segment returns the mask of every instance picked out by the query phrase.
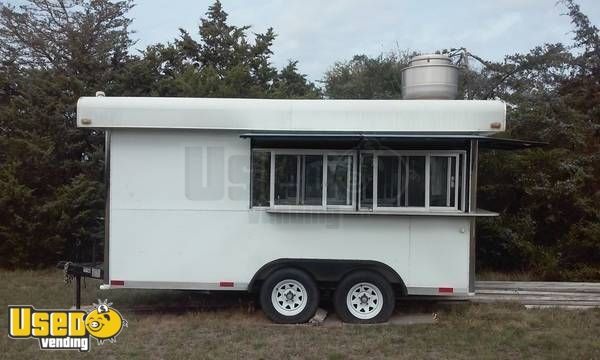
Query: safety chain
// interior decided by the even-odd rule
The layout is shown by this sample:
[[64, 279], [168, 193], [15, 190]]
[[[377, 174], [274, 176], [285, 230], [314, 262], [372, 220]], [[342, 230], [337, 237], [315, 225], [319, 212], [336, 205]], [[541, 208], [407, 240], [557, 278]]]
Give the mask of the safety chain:
[[72, 281], [74, 277], [73, 275], [68, 273], [68, 269], [71, 263], [72, 262], [65, 262], [63, 269], [64, 277], [64, 281], [65, 285], [69, 285]]

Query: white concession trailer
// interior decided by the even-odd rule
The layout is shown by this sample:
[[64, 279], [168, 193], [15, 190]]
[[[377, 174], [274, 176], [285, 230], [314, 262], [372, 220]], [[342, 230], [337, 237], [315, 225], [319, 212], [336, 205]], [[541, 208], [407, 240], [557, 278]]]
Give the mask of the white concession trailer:
[[346, 322], [385, 322], [394, 310], [395, 297], [410, 295], [464, 296], [474, 292], [475, 218], [498, 215], [476, 208], [477, 162], [478, 150], [485, 147], [525, 148], [531, 143], [489, 137], [506, 129], [506, 107], [502, 101], [418, 100], [301, 100], [101, 97], [82, 97], [77, 104], [77, 122], [79, 127], [106, 131], [107, 201], [103, 288], [230, 290], [257, 292], [264, 312], [274, 321], [284, 323], [305, 322], [315, 314], [322, 290], [331, 290], [336, 313]]

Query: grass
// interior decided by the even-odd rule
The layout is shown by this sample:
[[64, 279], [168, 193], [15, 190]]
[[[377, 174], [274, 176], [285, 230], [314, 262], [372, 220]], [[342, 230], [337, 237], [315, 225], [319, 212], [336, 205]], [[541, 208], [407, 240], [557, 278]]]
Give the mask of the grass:
[[[192, 292], [114, 290], [101, 292], [95, 289], [97, 284], [89, 282], [83, 296], [84, 303], [90, 303], [98, 298], [109, 298], [129, 322], [129, 326], [120, 334], [116, 343], [99, 346], [93, 341], [91, 351], [85, 354], [69, 351], [40, 352], [36, 340], [10, 340], [6, 334], [7, 310], [0, 312], [3, 333], [0, 339], [1, 358], [49, 358], [86, 357], [102, 359], [125, 358], [153, 359], [164, 358], [304, 358], [327, 359], [366, 358], [445, 358], [512, 359], [516, 358], [539, 359], [587, 359], [600, 358], [600, 310], [579, 311], [554, 309], [526, 310], [515, 304], [467, 304], [448, 306], [433, 304], [399, 304], [399, 313], [436, 312], [440, 315], [436, 324], [361, 326], [316, 327], [306, 325], [290, 326], [273, 325], [267, 321], [259, 310], [253, 310], [251, 298], [237, 294], [218, 294], [210, 297]], [[42, 271], [0, 271], [0, 304], [5, 310], [8, 304], [31, 304], [39, 308], [67, 308], [71, 305], [72, 290], [63, 286], [60, 270], [46, 270]], [[213, 311], [190, 311], [132, 312], [125, 309], [143, 305], [160, 309], [182, 303], [203, 306], [219, 305]]]
[[512, 272], [508, 273], [504, 272], [486, 271], [481, 271], [476, 274], [476, 279], [482, 281], [543, 281], [545, 280], [532, 272]]
[[517, 281], [557, 281], [580, 282], [596, 282], [600, 281], [600, 266], [595, 266], [581, 265], [575, 268], [569, 269], [562, 268], [558, 269], [547, 269], [541, 268], [536, 270], [509, 272], [502, 272], [487, 270], [478, 271], [476, 275], [477, 280]]

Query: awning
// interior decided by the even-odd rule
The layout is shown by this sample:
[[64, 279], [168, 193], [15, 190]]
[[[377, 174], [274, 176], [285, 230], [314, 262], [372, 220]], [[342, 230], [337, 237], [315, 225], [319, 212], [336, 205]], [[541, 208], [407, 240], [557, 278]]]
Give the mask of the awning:
[[288, 145], [297, 146], [313, 146], [323, 145], [335, 147], [366, 148], [376, 147], [377, 145], [386, 146], [394, 145], [415, 146], [429, 145], [434, 146], [459, 146], [464, 145], [471, 140], [477, 140], [480, 148], [510, 150], [525, 149], [544, 146], [548, 144], [543, 142], [464, 134], [432, 134], [364, 133], [245, 133], [240, 137], [252, 139], [256, 146], [275, 147]]
[[548, 143], [544, 142], [532, 141], [516, 139], [501, 138], [491, 137], [481, 137], [477, 139], [479, 143], [479, 147], [482, 148], [492, 149], [511, 150], [526, 149], [530, 148], [541, 147], [548, 145]]

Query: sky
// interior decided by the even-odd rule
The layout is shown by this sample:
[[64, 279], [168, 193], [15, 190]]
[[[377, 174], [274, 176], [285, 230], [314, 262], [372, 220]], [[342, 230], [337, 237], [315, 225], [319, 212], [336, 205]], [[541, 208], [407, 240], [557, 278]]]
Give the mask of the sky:
[[[290, 60], [299, 60], [298, 69], [313, 81], [319, 81], [335, 62], [351, 59], [356, 54], [375, 56], [392, 51], [407, 50], [424, 53], [446, 48], [465, 47], [472, 53], [487, 59], [500, 60], [504, 55], [525, 52], [539, 44], [557, 42], [570, 42], [572, 29], [569, 18], [561, 15], [566, 10], [554, 0], [301, 0], [220, 0], [229, 16], [229, 23], [236, 26], [251, 25], [251, 31], [261, 33], [272, 26], [278, 35], [273, 45], [272, 63], [280, 69]], [[136, 0], [136, 7], [128, 14], [134, 19], [131, 27], [136, 33], [132, 36], [138, 40], [135, 49], [142, 49], [149, 44], [172, 41], [178, 34], [178, 28], [184, 28], [197, 37], [197, 26], [213, 0]], [[578, 0], [582, 10], [595, 25], [600, 23], [600, 0]]]

